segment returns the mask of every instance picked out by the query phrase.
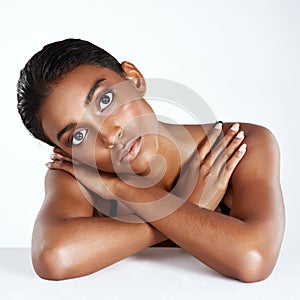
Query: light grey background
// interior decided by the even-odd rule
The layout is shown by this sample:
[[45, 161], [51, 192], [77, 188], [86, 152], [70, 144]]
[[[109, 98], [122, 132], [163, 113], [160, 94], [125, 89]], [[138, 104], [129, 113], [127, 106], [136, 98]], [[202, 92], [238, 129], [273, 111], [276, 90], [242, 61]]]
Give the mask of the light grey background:
[[56, 1], [16, 1], [2, 0], [0, 6], [1, 60], [0, 76], [1, 88], [1, 103], [0, 118], [1, 126], [0, 247], [29, 247], [33, 222], [43, 200], [43, 182], [46, 169], [44, 163], [49, 160], [51, 148], [36, 141], [26, 132], [17, 113], [16, 106], [16, 84], [20, 70], [28, 59], [45, 44], [53, 41], [70, 37], [76, 37], [89, 40], [109, 51], [118, 59], [131, 61], [141, 70], [145, 77], [154, 77], [173, 80], [186, 85], [200, 95], [211, 107], [218, 119], [225, 121], [240, 121], [261, 124], [271, 129], [276, 136], [281, 147], [282, 183], [285, 200], [287, 219], [287, 225], [283, 248], [284, 252], [300, 248], [298, 228], [300, 224], [298, 214], [300, 209], [299, 198], [299, 142], [298, 131], [299, 109], [296, 104], [299, 99], [300, 1], [294, 0], [202, 1], [196, 0], [174, 1], [129, 1]]

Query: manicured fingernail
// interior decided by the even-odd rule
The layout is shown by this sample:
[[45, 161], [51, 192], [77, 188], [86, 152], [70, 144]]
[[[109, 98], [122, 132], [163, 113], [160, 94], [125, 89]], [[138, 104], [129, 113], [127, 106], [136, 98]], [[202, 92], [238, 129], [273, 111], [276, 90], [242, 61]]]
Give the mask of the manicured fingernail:
[[51, 164], [52, 163], [49, 162], [45, 163], [45, 165], [48, 169], [49, 168], [51, 167]]
[[236, 135], [236, 138], [240, 138], [240, 139], [244, 138], [244, 133], [245, 132], [241, 131]]
[[246, 144], [242, 144], [238, 150], [238, 151], [243, 152], [245, 152], [247, 147], [247, 145]]
[[215, 125], [215, 129], [219, 130], [222, 129], [222, 123], [219, 122]]
[[239, 129], [239, 125], [240, 127], [239, 123], [236, 123], [233, 125], [232, 126], [230, 129], [234, 131], [238, 131]]
[[55, 158], [55, 154], [53, 153], [51, 153], [50, 156], [51, 159], [54, 159]]

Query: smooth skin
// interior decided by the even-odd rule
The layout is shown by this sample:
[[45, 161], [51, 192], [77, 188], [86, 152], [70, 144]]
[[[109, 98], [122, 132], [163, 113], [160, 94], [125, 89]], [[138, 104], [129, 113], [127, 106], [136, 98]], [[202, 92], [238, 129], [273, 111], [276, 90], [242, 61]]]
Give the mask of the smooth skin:
[[[279, 174], [279, 147], [272, 133], [264, 127], [242, 123], [234, 123], [178, 126], [158, 122], [152, 109], [142, 97], [146, 89], [144, 78], [134, 65], [128, 62], [122, 62], [126, 79], [105, 68], [93, 66], [80, 66], [58, 81], [38, 113], [45, 133], [56, 144], [45, 180], [45, 200], [35, 222], [32, 241], [32, 257], [35, 270], [42, 278], [57, 280], [79, 277], [95, 272], [148, 247], [167, 240], [172, 241], [208, 266], [225, 275], [247, 283], [265, 279], [272, 272], [278, 257], [284, 232], [285, 216]], [[164, 197], [173, 203], [182, 203], [178, 208], [159, 219], [139, 203], [151, 203]], [[139, 146], [137, 154], [122, 161], [124, 144], [133, 138]], [[117, 200], [117, 211], [119, 216], [130, 216], [134, 222], [124, 222], [108, 216], [112, 197]], [[98, 79], [105, 79], [97, 87], [89, 105], [83, 104], [91, 87]], [[231, 210], [228, 216], [220, 213], [219, 204], [222, 200]], [[57, 133], [70, 124], [74, 124], [59, 139]], [[117, 87], [108, 102], [107, 93], [112, 86]], [[130, 184], [135, 182], [146, 183], [145, 187], [141, 188]], [[115, 173], [121, 174], [126, 180], [120, 179]], [[96, 212], [95, 207], [101, 208], [101, 212]], [[135, 101], [126, 101], [129, 97]], [[161, 156], [165, 163], [160, 163]]]

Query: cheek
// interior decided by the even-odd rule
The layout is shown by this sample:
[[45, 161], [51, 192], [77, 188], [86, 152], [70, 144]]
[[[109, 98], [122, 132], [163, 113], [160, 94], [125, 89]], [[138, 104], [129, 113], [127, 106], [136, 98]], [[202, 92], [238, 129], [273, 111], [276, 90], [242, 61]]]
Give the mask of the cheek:
[[100, 150], [95, 147], [95, 153], [80, 155], [79, 159], [78, 160], [86, 165], [87, 165], [93, 168], [97, 168], [99, 170], [106, 172], [113, 172], [114, 170], [110, 155], [107, 151]]
[[[96, 167], [99, 163], [99, 162], [103, 163], [104, 159], [107, 160], [107, 153], [106, 149], [104, 149], [102, 143], [100, 146], [100, 140], [93, 134], [89, 134], [84, 142], [79, 146], [72, 147], [71, 152], [72, 158], [82, 163], [92, 167]], [[99, 159], [102, 158], [101, 160]]]
[[146, 134], [153, 133], [157, 133], [157, 124], [158, 124], [155, 113], [150, 106], [143, 100], [138, 100], [128, 104], [124, 106], [120, 112], [119, 117], [119, 122], [122, 121], [122, 127], [130, 129], [130, 128], [134, 127], [139, 130], [139, 132]]

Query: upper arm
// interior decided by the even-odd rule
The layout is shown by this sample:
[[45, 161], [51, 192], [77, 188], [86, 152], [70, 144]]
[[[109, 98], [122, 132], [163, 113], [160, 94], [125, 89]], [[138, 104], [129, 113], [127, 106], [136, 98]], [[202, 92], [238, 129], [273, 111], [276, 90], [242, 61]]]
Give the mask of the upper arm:
[[36, 267], [40, 265], [41, 256], [44, 249], [53, 247], [55, 241], [62, 239], [69, 233], [64, 232], [62, 225], [68, 220], [73, 218], [88, 217], [93, 217], [93, 212], [92, 197], [76, 179], [66, 172], [57, 170], [49, 170], [46, 175], [45, 180], [45, 198], [34, 225], [32, 237], [32, 255], [33, 263]]
[[249, 233], [249, 242], [254, 243], [260, 253], [265, 256], [270, 256], [271, 260], [277, 258], [283, 236], [285, 219], [282, 193], [280, 183], [280, 157], [279, 148], [276, 139], [270, 131], [262, 127], [244, 124], [240, 128], [245, 131], [246, 136], [247, 150], [246, 154], [234, 171], [231, 181], [233, 192], [233, 199], [231, 212], [231, 216], [243, 220], [248, 227]]
[[93, 216], [93, 202], [92, 195], [72, 176], [68, 173], [58, 170], [49, 170], [46, 175], [45, 180], [45, 198], [38, 217], [49, 220], [64, 220], [79, 217], [89, 217]]

